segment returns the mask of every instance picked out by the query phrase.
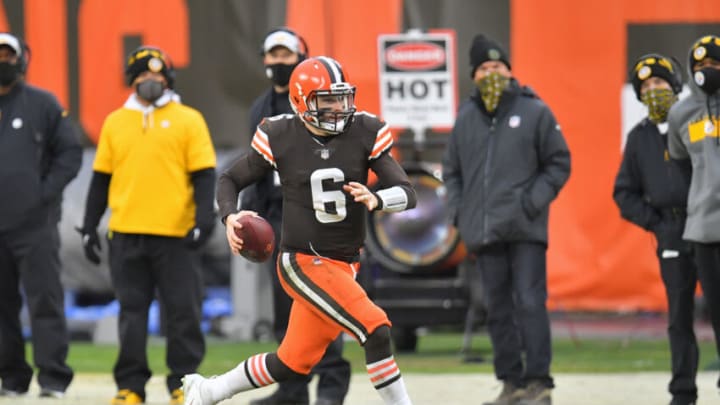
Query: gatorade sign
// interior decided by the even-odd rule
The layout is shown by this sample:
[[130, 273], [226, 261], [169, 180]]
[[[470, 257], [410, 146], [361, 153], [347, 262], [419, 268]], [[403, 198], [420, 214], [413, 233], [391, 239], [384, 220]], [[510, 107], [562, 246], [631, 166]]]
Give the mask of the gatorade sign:
[[455, 120], [457, 100], [456, 84], [455, 47], [454, 32], [447, 31], [429, 33], [413, 32], [402, 34], [380, 35], [378, 39], [379, 63], [379, 80], [382, 118], [393, 127], [416, 127], [451, 128]]

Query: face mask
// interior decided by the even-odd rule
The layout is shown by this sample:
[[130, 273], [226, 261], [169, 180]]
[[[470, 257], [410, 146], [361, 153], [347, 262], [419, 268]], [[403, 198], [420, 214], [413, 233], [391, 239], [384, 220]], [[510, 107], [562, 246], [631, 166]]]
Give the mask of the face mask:
[[503, 76], [497, 72], [491, 72], [486, 75], [476, 83], [480, 91], [481, 98], [488, 112], [494, 112], [500, 100], [502, 94], [509, 84], [509, 78]]
[[153, 103], [164, 94], [164, 85], [161, 81], [151, 80], [145, 80], [136, 85], [136, 91], [137, 95], [148, 102]]
[[715, 93], [720, 87], [720, 70], [711, 67], [707, 67], [695, 72], [693, 76], [695, 82], [706, 94], [711, 95]]
[[677, 100], [677, 97], [671, 89], [659, 89], [650, 89], [641, 95], [641, 102], [647, 106], [648, 110], [648, 119], [654, 123], [661, 123], [666, 121], [667, 115], [670, 108]]
[[288, 85], [290, 78], [291, 74], [293, 70], [297, 64], [289, 65], [278, 63], [277, 64], [267, 65], [265, 67], [266, 76], [272, 81], [275, 85], [283, 87]]
[[331, 122], [327, 121], [322, 121], [318, 124], [320, 124], [320, 128], [325, 130], [332, 134], [343, 132], [345, 128], [345, 121], [343, 120], [339, 120]]
[[17, 65], [6, 62], [0, 62], [0, 85], [5, 86], [9, 86], [17, 80], [19, 75], [19, 71]]

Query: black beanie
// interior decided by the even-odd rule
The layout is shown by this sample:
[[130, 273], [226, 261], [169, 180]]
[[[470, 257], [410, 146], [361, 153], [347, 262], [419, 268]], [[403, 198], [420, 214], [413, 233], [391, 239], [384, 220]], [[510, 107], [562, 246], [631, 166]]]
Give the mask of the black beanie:
[[682, 78], [678, 65], [669, 58], [659, 54], [648, 54], [642, 56], [636, 60], [630, 73], [630, 79], [638, 101], [641, 99], [641, 87], [643, 82], [651, 77], [658, 77], [663, 79], [668, 83], [675, 94], [682, 92]]
[[706, 58], [710, 58], [720, 62], [720, 37], [713, 35], [708, 35], [698, 39], [693, 45], [689, 57], [689, 67], [691, 71], [693, 71], [694, 65]]
[[511, 70], [511, 65], [507, 53], [499, 44], [481, 34], [479, 34], [474, 37], [470, 50], [471, 78], [479, 66], [485, 62], [492, 60], [498, 60], [502, 62]]
[[128, 56], [125, 69], [126, 82], [129, 87], [140, 74], [146, 71], [158, 72], [162, 74], [167, 81], [169, 88], [173, 88], [175, 75], [172, 64], [167, 56], [161, 49], [147, 46], [141, 46], [135, 50]]

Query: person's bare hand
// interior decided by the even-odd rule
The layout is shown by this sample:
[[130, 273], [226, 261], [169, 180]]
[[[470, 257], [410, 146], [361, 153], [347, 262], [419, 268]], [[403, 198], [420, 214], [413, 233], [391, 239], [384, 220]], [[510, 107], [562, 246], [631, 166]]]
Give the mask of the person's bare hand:
[[226, 228], [226, 235], [231, 251], [234, 255], [238, 255], [242, 249], [243, 245], [243, 240], [237, 236], [236, 229], [241, 229], [242, 225], [238, 221], [238, 219], [244, 216], [249, 215], [257, 216], [258, 214], [253, 211], [249, 211], [245, 210], [234, 214], [229, 214], [226, 218], [225, 222]]
[[373, 210], [378, 206], [378, 201], [376, 196], [364, 185], [360, 183], [356, 182], [350, 182], [342, 187], [343, 189], [354, 197], [354, 201], [364, 204], [367, 208], [369, 212]]

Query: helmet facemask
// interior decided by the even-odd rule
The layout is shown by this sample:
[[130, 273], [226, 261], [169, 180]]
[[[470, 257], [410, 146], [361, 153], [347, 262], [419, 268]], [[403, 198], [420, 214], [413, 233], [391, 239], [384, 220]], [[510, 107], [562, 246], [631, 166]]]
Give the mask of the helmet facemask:
[[355, 88], [345, 82], [330, 84], [330, 90], [318, 90], [312, 91], [305, 101], [308, 110], [304, 113], [305, 120], [310, 124], [328, 134], [335, 135], [342, 133], [349, 127], [352, 117], [356, 110], [354, 103]]

